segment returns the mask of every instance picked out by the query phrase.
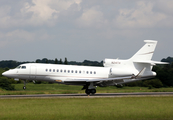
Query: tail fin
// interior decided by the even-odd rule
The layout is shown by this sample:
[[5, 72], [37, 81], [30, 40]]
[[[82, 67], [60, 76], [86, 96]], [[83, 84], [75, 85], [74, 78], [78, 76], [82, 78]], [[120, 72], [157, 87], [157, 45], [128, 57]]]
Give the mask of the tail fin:
[[147, 43], [135, 54], [130, 58], [132, 60], [139, 61], [143, 60], [141, 61], [150, 61], [152, 57], [157, 44], [157, 41], [151, 40], [145, 40], [143, 41]]

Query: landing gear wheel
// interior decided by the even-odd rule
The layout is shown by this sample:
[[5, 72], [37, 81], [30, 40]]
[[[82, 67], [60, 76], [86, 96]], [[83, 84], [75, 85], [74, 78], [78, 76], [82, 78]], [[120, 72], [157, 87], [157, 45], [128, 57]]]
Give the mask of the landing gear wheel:
[[96, 93], [96, 89], [86, 89], [85, 92], [88, 96], [90, 93], [93, 95]]
[[24, 85], [23, 87], [24, 91], [26, 88]]
[[96, 93], [96, 89], [91, 89], [90, 92], [94, 95]]
[[90, 94], [90, 90], [88, 89], [86, 89], [85, 92], [88, 96]]

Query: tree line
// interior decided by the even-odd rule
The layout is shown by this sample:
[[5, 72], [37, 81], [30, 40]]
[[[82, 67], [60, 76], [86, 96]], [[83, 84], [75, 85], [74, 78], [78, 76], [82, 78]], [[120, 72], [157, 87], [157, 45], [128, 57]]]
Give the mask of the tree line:
[[68, 61], [66, 57], [64, 60], [55, 58], [55, 60], [44, 58], [42, 59], [36, 59], [36, 60], [35, 62], [31, 61], [33, 62], [26, 61], [28, 62], [20, 62], [12, 60], [6, 60], [0, 61], [0, 68], [7, 68], [11, 69], [16, 67], [21, 64], [28, 63], [42, 63], [57, 64], [76, 65], [92, 66], [103, 66], [103, 61], [100, 62], [96, 61], [84, 60], [83, 62], [69, 61]]

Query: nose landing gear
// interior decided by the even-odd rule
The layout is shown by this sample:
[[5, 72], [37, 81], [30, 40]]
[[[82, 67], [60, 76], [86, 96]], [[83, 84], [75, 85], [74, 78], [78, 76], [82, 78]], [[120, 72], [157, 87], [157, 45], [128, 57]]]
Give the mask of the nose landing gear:
[[26, 80], [24, 80], [24, 84], [23, 88], [25, 91], [26, 87]]

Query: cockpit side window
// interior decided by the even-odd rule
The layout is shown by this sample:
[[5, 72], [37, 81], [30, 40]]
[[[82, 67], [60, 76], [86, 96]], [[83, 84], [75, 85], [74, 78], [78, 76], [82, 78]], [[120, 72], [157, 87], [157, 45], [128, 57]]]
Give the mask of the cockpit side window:
[[26, 69], [26, 66], [23, 66], [20, 68], [25, 69]]
[[16, 69], [20, 69], [21, 67], [22, 66], [18, 66], [17, 68], [16, 66]]

